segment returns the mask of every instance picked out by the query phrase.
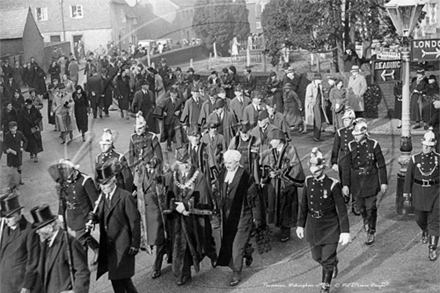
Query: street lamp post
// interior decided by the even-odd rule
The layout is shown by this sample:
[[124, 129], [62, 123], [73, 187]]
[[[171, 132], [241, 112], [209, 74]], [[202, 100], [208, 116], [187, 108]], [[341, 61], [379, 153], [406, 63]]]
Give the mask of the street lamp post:
[[[396, 195], [396, 208], [398, 214], [402, 214], [413, 213], [413, 207], [405, 208], [403, 205], [403, 188], [406, 171], [408, 166], [412, 149], [410, 126], [410, 54], [410, 50], [408, 46], [405, 46], [401, 52], [402, 58], [402, 126], [400, 149], [401, 155], [398, 160], [401, 167], [398, 173]], [[392, 0], [385, 5], [387, 11], [399, 36], [406, 38], [410, 37], [422, 12], [422, 10], [425, 4], [422, 0]]]

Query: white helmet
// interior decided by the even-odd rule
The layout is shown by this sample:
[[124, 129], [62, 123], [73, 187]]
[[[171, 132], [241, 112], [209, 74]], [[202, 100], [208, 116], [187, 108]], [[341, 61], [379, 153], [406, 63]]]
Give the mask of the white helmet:
[[352, 107], [347, 107], [346, 106], [345, 111], [341, 119], [343, 120], [346, 119], [355, 119], [355, 112]]
[[109, 128], [105, 128], [103, 131], [103, 134], [100, 139], [99, 144], [113, 144], [114, 142], [114, 140], [112, 132]]
[[437, 142], [435, 135], [432, 130], [434, 129], [431, 127], [430, 126], [428, 130], [425, 134], [422, 140], [421, 140], [423, 145], [430, 146], [435, 146]]
[[325, 160], [322, 153], [318, 147], [314, 147], [311, 152], [309, 162], [310, 166], [311, 165], [321, 166], [325, 164]]
[[354, 136], [358, 135], [367, 134], [368, 130], [368, 126], [366, 120], [363, 118], [358, 118], [353, 121], [354, 128], [352, 132], [352, 133]]

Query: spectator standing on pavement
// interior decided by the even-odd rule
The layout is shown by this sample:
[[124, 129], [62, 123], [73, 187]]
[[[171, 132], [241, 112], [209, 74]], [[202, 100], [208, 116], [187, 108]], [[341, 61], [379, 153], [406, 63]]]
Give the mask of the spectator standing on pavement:
[[318, 148], [313, 148], [309, 162], [310, 171], [312, 175], [306, 178], [299, 210], [297, 233], [298, 238], [302, 239], [305, 236], [310, 245], [312, 258], [322, 266], [322, 274], [321, 293], [329, 293], [331, 280], [337, 277], [338, 273], [338, 266], [337, 249], [338, 243], [345, 245], [351, 241], [348, 217], [344, 200], [339, 182], [335, 179], [331, 178], [324, 174], [325, 164], [323, 156]]
[[438, 142], [431, 128], [424, 136], [422, 140], [422, 152], [414, 155], [410, 159], [406, 174], [404, 186], [404, 195], [406, 206], [414, 206], [415, 210], [415, 221], [422, 231], [422, 244], [429, 243], [429, 251], [428, 256], [430, 261], [434, 261], [438, 258], [437, 249], [440, 233], [440, 213], [439, 208], [440, 186], [440, 154], [434, 151], [435, 146]]
[[344, 66], [344, 72], [349, 72], [352, 68], [354, 66], [358, 66], [358, 68], [361, 64], [360, 60], [357, 54], [355, 49], [355, 45], [351, 43], [351, 44], [348, 45], [346, 51], [345, 51], [343, 56]]
[[60, 80], [60, 76], [61, 70], [60, 72], [60, 67], [56, 61], [52, 61], [51, 65], [50, 65], [48, 70], [48, 74], [50, 74], [51, 78], [51, 82], [53, 85], [54, 81], [55, 80], [61, 81]]
[[23, 86], [23, 68], [17, 60], [14, 65], [13, 72], [13, 76], [14, 78], [18, 83], [20, 87]]
[[27, 147], [28, 141], [25, 136], [21, 131], [18, 131], [18, 126], [16, 121], [10, 121], [8, 125], [8, 130], [4, 135], [3, 148], [5, 153], [7, 157], [7, 167], [15, 168], [20, 175], [20, 184], [24, 184], [21, 177], [22, 171], [22, 158], [23, 152]]
[[314, 141], [318, 142], [322, 141], [321, 139], [321, 135], [323, 124], [328, 122], [324, 107], [324, 95], [322, 85], [322, 75], [319, 73], [315, 73], [313, 77], [313, 81], [308, 85], [306, 89], [305, 104], [305, 117], [307, 124], [311, 125], [313, 124], [314, 131], [313, 138]]
[[416, 77], [412, 79], [410, 87], [411, 96], [410, 107], [410, 120], [415, 122], [412, 129], [417, 129], [421, 127], [422, 115], [422, 103], [423, 95], [426, 95], [428, 86], [428, 81], [425, 75], [425, 70], [420, 68], [417, 72]]
[[73, 116], [74, 102], [71, 94], [66, 92], [64, 84], [59, 84], [58, 91], [55, 96], [53, 102], [52, 107], [52, 111], [55, 115], [58, 127], [61, 132], [60, 138], [62, 139], [61, 144], [66, 143], [66, 136], [69, 135], [70, 137], [69, 144], [73, 139]]
[[333, 119], [332, 119], [335, 132], [344, 126], [342, 120], [344, 113], [344, 109], [346, 109], [346, 104], [347, 100], [346, 95], [346, 89], [344, 88], [343, 81], [338, 78], [335, 82], [334, 86], [330, 89], [329, 96], [329, 100], [331, 103], [331, 107]]
[[88, 115], [90, 112], [89, 100], [88, 99], [87, 94], [80, 85], [76, 85], [76, 90], [72, 96], [74, 104], [74, 111], [76, 123], [78, 130], [82, 136], [82, 140], [85, 141], [85, 134], [88, 130]]
[[380, 191], [383, 195], [387, 189], [387, 173], [385, 161], [380, 145], [375, 139], [369, 139], [367, 122], [362, 118], [358, 118], [353, 122], [354, 128], [352, 132], [354, 139], [348, 145], [349, 152], [346, 157], [342, 162], [342, 177], [343, 193], [347, 198], [350, 192], [354, 195], [356, 202], [357, 209], [362, 215], [365, 230], [367, 234], [365, 244], [370, 245], [375, 242], [375, 238], [377, 218], [377, 195]]
[[360, 70], [358, 66], [353, 66], [351, 70], [350, 69], [351, 75], [348, 82], [347, 91], [347, 105], [352, 107], [354, 110], [357, 118], [364, 117], [364, 95], [367, 90], [367, 84], [366, 80], [364, 76], [360, 74]]
[[25, 107], [22, 113], [21, 123], [22, 125], [22, 131], [28, 141], [25, 151], [30, 153], [31, 160], [33, 158], [35, 163], [38, 162], [38, 153], [42, 152], [43, 150], [41, 133], [41, 129], [39, 127], [42, 117], [40, 112], [33, 104], [32, 99], [27, 99], [25, 103]]

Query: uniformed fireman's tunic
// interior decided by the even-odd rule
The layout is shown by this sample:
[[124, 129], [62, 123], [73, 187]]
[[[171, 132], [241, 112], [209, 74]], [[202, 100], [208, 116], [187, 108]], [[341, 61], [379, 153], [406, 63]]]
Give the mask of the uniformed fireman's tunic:
[[325, 270], [333, 270], [336, 259], [336, 252], [340, 234], [343, 233], [349, 233], [349, 222], [346, 208], [342, 194], [341, 187], [338, 181], [323, 174], [323, 177], [318, 180], [312, 176], [308, 176], [305, 181], [305, 185], [300, 202], [298, 221], [298, 227], [305, 227], [305, 238], [310, 244], [313, 259], [322, 265]]
[[[97, 250], [99, 246], [98, 242], [88, 233], [85, 230], [85, 226], [88, 221], [88, 215], [93, 209], [95, 203], [99, 196], [92, 178], [84, 174], [79, 172], [77, 176], [71, 182], [67, 182], [65, 189], [60, 191], [66, 200], [66, 216], [65, 221], [67, 221], [67, 226], [75, 232], [75, 238], [85, 247], [89, 246], [93, 250]], [[60, 200], [58, 214], [63, 216], [63, 210], [62, 203]]]
[[343, 161], [342, 176], [342, 185], [349, 187], [350, 191], [356, 199], [356, 205], [362, 216], [369, 225], [369, 233], [374, 235], [377, 218], [377, 209], [376, 205], [378, 192], [381, 190], [381, 184], [387, 184], [387, 174], [385, 160], [379, 144], [376, 140], [367, 138], [360, 143], [353, 141], [348, 144], [349, 153]]
[[[135, 133], [131, 135], [130, 139], [129, 148], [129, 166], [134, 170], [135, 166], [141, 162], [143, 158], [155, 157], [161, 162], [163, 162], [163, 157], [161, 147], [157, 136], [153, 133], [147, 131], [140, 135]], [[153, 155], [151, 156], [150, 155], [152, 151]]]
[[340, 180], [342, 180], [342, 170], [343, 166], [342, 161], [349, 153], [348, 144], [355, 139], [352, 134], [352, 127], [345, 127], [337, 130], [334, 140], [333, 147], [331, 155], [331, 165], [337, 164], [339, 168], [339, 172]]
[[439, 200], [440, 190], [440, 154], [434, 151], [427, 154], [421, 153], [413, 155], [409, 163], [406, 174], [404, 186], [404, 193], [412, 194], [412, 203], [415, 209], [415, 219], [418, 225], [423, 231], [427, 230], [429, 235], [434, 236], [440, 236], [440, 219], [439, 214], [440, 204]]

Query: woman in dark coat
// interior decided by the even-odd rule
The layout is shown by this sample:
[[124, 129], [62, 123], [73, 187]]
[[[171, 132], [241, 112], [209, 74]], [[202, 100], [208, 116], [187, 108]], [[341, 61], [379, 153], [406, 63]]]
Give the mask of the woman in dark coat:
[[106, 117], [109, 117], [109, 108], [112, 104], [113, 100], [113, 92], [115, 89], [111, 78], [107, 70], [106, 70], [102, 72], [103, 91], [104, 97], [104, 112]]
[[13, 106], [11, 101], [7, 101], [5, 104], [1, 114], [1, 129], [5, 133], [9, 131], [9, 122], [14, 121], [18, 123], [18, 114], [16, 110]]
[[430, 121], [434, 115], [436, 111], [433, 105], [433, 101], [438, 100], [440, 97], [440, 91], [439, 87], [438, 82], [435, 75], [430, 75], [428, 79], [427, 91], [426, 96], [423, 96], [423, 100], [422, 119], [424, 124], [425, 130], [429, 128], [428, 127]]
[[59, 81], [60, 81], [60, 67], [57, 63], [56, 61], [53, 61], [48, 70], [49, 75], [50, 73], [51, 79], [51, 83], [53, 84], [55, 79]]
[[[49, 84], [48, 87], [47, 91], [44, 95], [43, 98], [47, 100], [48, 102], [47, 112], [48, 118], [48, 123], [52, 125], [54, 125], [56, 124], [55, 120], [55, 116], [53, 112], [52, 111], [52, 106], [54, 95], [55, 88], [57, 87], [58, 83], [56, 80], [54, 84]], [[55, 130], [57, 130], [56, 127]]]
[[34, 162], [38, 162], [37, 154], [43, 151], [41, 134], [41, 130], [38, 127], [42, 119], [42, 116], [39, 110], [35, 108], [31, 99], [27, 99], [25, 108], [22, 112], [22, 117], [21, 121], [22, 125], [22, 131], [28, 141], [25, 151], [30, 153], [32, 159], [34, 157]]
[[237, 74], [237, 70], [236, 70], [235, 66], [231, 65], [230, 67], [229, 65], [228, 73], [225, 81], [224, 86], [226, 93], [226, 97], [230, 99], [232, 99], [235, 97], [234, 90], [234, 86], [239, 84], [239, 78]]
[[45, 93], [46, 89], [46, 85], [45, 81], [46, 79], [46, 75], [44, 71], [39, 65], [35, 63], [33, 70], [34, 68], [33, 86], [35, 90], [37, 95], [42, 95]]
[[283, 104], [284, 104], [283, 98], [282, 87], [282, 81], [279, 79], [274, 71], [271, 71], [270, 75], [266, 82], [266, 92], [269, 96], [273, 96], [273, 100], [276, 106], [276, 111], [282, 113], [284, 112], [284, 108]]
[[88, 130], [88, 121], [89, 103], [86, 92], [83, 89], [80, 85], [77, 85], [75, 91], [72, 96], [75, 104], [74, 108], [74, 112], [77, 126], [78, 127], [78, 131], [81, 132], [83, 141], [85, 141], [85, 134]]
[[121, 117], [123, 118], [125, 117], [128, 121], [129, 117], [128, 111], [129, 107], [130, 85], [130, 78], [127, 73], [126, 70], [122, 69], [122, 72], [117, 76], [116, 81], [116, 96], [118, 100], [118, 105], [120, 109], [121, 113]]
[[18, 90], [17, 89], [13, 96], [11, 101], [12, 105], [12, 106], [16, 111], [18, 116], [18, 120], [15, 120], [17, 121], [19, 130], [22, 130], [21, 119], [21, 114], [23, 110], [25, 107], [25, 100], [24, 98]]
[[422, 105], [422, 95], [426, 94], [427, 91], [428, 81], [425, 75], [425, 71], [422, 69], [417, 70], [417, 75], [412, 81], [410, 85], [411, 98], [410, 105], [410, 120], [416, 122], [412, 129], [416, 129], [421, 127], [420, 123], [422, 119], [421, 115]]

